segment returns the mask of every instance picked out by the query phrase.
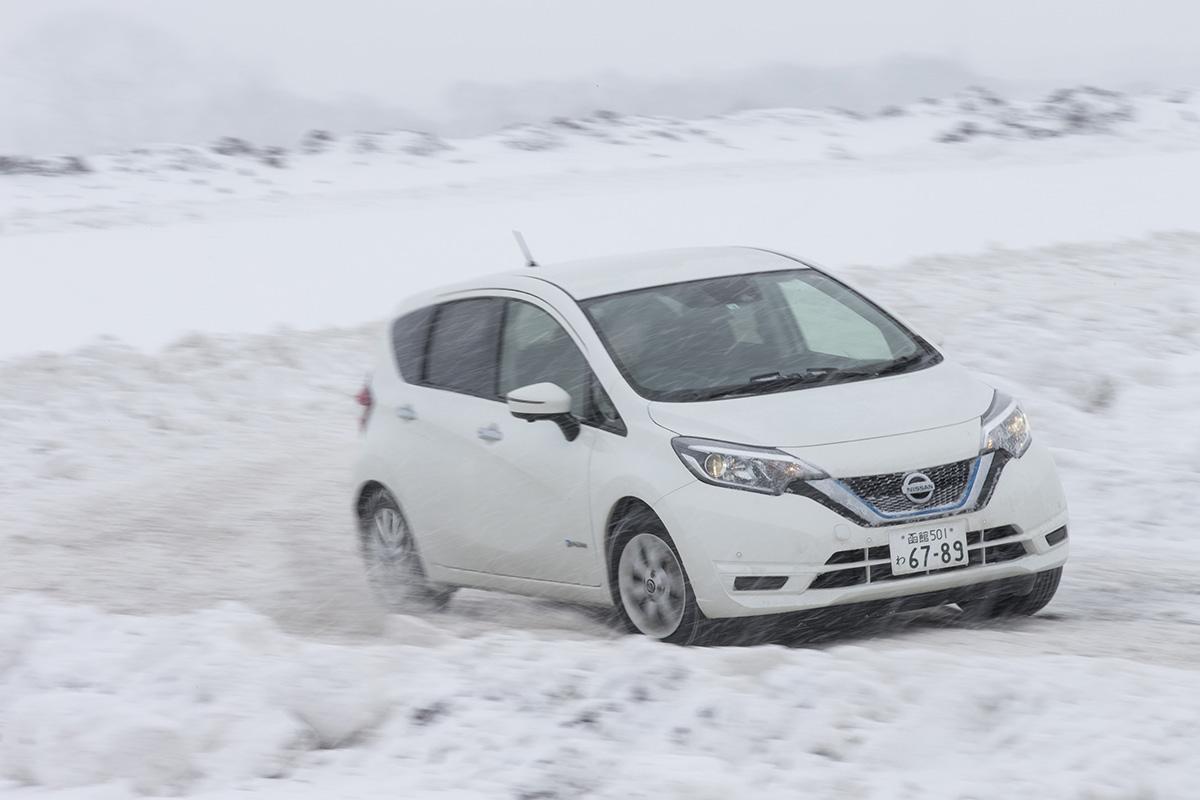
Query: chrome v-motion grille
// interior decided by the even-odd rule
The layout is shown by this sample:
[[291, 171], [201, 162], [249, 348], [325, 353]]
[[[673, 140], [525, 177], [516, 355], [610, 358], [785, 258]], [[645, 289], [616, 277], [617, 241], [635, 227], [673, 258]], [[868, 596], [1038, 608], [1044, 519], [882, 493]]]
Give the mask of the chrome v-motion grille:
[[[873, 527], [968, 513], [986, 504], [1007, 459], [1001, 453], [987, 453], [978, 457], [927, 468], [899, 472], [795, 482], [787, 491], [815, 500], [857, 524]], [[911, 478], [916, 472], [934, 484], [924, 497], [920, 491], [912, 491]], [[906, 495], [903, 489], [906, 478], [910, 480], [910, 493], [925, 502], [917, 502]]]
[[[910, 512], [927, 507], [936, 508], [957, 502], [967, 490], [975, 458], [923, 469], [847, 478], [843, 478], [842, 482], [864, 501], [883, 513], [899, 513]], [[919, 504], [912, 501], [903, 493], [902, 488], [905, 477], [914, 471], [924, 474], [933, 482], [935, 489], [929, 500]]]

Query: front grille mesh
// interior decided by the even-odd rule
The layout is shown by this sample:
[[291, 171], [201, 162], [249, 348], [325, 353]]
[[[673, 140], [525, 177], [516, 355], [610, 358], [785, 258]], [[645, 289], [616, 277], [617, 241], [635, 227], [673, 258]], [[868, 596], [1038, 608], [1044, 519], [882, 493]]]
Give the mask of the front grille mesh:
[[[924, 469], [847, 478], [843, 478], [842, 482], [861, 498], [883, 513], [900, 513], [925, 508], [935, 508], [956, 503], [967, 490], [973, 459], [960, 461]], [[924, 473], [935, 485], [934, 495], [926, 502], [917, 504], [907, 498], [901, 490], [905, 476], [914, 471]]]

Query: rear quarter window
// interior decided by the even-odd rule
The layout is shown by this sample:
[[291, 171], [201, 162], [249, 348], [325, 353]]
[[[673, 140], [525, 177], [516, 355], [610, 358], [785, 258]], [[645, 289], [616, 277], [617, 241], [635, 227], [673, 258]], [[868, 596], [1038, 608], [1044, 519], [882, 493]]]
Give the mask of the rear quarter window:
[[436, 307], [430, 306], [406, 314], [396, 319], [392, 326], [392, 343], [396, 366], [402, 379], [410, 383], [418, 383], [422, 380], [429, 327]]

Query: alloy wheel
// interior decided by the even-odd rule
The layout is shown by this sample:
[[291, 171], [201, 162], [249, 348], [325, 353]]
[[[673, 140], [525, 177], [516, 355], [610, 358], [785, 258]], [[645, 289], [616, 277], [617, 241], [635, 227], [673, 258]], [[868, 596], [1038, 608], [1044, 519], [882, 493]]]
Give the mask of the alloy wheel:
[[686, 607], [686, 586], [682, 568], [671, 546], [661, 538], [651, 533], [642, 533], [630, 538], [621, 553], [617, 570], [619, 592], [624, 609], [632, 622], [643, 634], [660, 639], [669, 637], [675, 632], [683, 619]]

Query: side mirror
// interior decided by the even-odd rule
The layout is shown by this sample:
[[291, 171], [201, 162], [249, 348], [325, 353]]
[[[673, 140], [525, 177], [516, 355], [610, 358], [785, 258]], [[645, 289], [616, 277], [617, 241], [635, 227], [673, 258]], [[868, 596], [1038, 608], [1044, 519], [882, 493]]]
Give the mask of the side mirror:
[[571, 397], [565, 390], [553, 383], [543, 382], [518, 388], [508, 393], [506, 397], [507, 406], [514, 417], [528, 421], [548, 420], [557, 423], [568, 441], [576, 440], [580, 432], [580, 425], [577, 419], [570, 413]]

